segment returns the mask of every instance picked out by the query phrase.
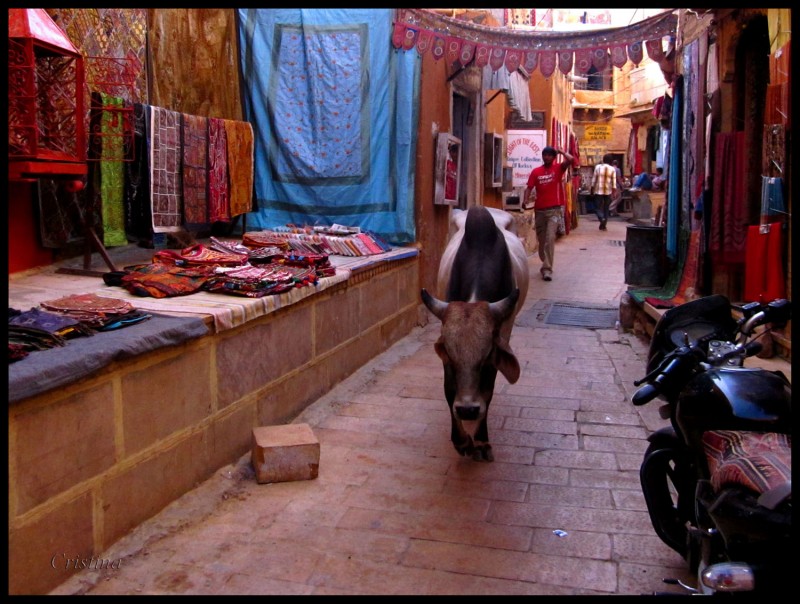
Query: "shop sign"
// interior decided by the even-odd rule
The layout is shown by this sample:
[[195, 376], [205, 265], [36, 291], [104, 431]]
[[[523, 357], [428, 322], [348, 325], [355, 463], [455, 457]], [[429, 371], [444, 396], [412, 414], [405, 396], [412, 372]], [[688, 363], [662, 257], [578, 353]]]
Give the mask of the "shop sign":
[[612, 129], [610, 125], [604, 124], [596, 124], [594, 125], [586, 125], [584, 131], [584, 140], [605, 140], [603, 141], [611, 140], [612, 134]]
[[546, 130], [507, 130], [507, 161], [512, 165], [512, 187], [525, 187], [531, 171], [536, 167], [543, 164], [541, 153], [542, 149], [546, 146], [547, 134]]

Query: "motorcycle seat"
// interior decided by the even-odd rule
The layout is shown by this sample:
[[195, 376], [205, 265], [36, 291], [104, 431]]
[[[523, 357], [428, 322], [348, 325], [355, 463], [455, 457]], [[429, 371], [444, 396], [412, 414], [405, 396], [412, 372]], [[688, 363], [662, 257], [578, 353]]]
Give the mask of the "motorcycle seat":
[[746, 487], [760, 496], [766, 493], [764, 500], [768, 507], [774, 507], [782, 501], [791, 498], [791, 435], [772, 432], [762, 432], [723, 430], [706, 431], [701, 438], [710, 473], [710, 480], [714, 489], [718, 492], [725, 486], [738, 485]]

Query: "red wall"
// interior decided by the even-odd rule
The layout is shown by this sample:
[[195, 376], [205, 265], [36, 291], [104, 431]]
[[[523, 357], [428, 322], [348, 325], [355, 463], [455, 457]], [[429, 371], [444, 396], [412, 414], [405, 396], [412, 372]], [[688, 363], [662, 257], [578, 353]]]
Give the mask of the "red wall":
[[34, 211], [34, 199], [35, 183], [17, 182], [9, 182], [8, 211], [8, 268], [9, 274], [29, 269], [48, 265], [52, 263], [54, 259], [52, 250], [40, 246], [40, 241], [38, 220]]

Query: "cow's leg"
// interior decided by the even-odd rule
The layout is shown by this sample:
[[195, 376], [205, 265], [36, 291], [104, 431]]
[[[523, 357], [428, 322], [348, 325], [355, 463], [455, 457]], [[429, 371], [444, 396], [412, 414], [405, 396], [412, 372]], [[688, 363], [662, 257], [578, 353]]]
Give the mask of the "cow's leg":
[[460, 455], [464, 456], [468, 455], [472, 456], [474, 453], [474, 446], [472, 437], [464, 431], [461, 421], [454, 416], [451, 409], [451, 440], [456, 450]]
[[488, 431], [488, 424], [487, 420], [488, 414], [488, 409], [486, 415], [479, 424], [478, 428], [475, 435], [474, 446], [474, 450], [472, 453], [473, 460], [478, 461], [485, 461], [489, 462], [494, 461], [494, 458], [491, 445], [489, 444]]

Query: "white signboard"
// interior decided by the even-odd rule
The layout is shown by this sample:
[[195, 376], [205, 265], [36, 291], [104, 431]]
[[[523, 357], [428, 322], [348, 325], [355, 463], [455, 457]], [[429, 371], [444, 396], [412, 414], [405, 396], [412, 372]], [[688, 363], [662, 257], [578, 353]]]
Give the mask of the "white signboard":
[[507, 160], [512, 166], [512, 187], [526, 187], [530, 172], [536, 167], [543, 164], [541, 152], [546, 145], [546, 130], [507, 130]]

